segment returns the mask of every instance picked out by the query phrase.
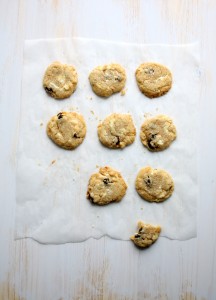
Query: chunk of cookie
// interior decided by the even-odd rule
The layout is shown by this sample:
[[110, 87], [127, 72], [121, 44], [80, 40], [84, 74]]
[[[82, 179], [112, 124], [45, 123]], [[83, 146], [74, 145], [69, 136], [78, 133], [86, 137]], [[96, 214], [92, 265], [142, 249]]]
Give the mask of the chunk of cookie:
[[75, 90], [77, 86], [78, 78], [77, 73], [74, 67], [70, 65], [62, 64], [59, 62], [55, 62], [48, 66], [43, 79], [43, 86], [46, 92], [52, 97], [58, 99], [63, 99], [71, 96], [71, 95]]
[[126, 192], [127, 186], [123, 178], [119, 172], [107, 166], [107, 167], [100, 168], [99, 172], [92, 175], [89, 180], [87, 194], [87, 199], [89, 199], [92, 203], [100, 205], [104, 205], [108, 204], [112, 202], [118, 202], [122, 199]]
[[135, 73], [137, 83], [140, 90], [145, 95], [150, 98], [153, 98], [161, 96], [167, 93], [170, 89], [172, 85], [172, 75], [169, 69], [166, 67], [160, 64], [156, 63], [152, 63], [148, 62], [150, 63], [144, 63], [140, 65], [137, 69]]
[[142, 142], [144, 146], [148, 148], [150, 151], [155, 152], [163, 150], [169, 147], [172, 142], [176, 139], [176, 128], [172, 120], [167, 116], [163, 115], [159, 115], [152, 118], [146, 120], [142, 125], [140, 133], [140, 137]]
[[151, 246], [158, 238], [160, 234], [161, 230], [161, 227], [156, 225], [146, 224], [141, 221], [139, 221], [138, 224], [138, 232], [136, 233], [132, 236], [130, 238], [134, 243], [136, 245], [139, 247], [144, 248]]
[[148, 166], [146, 167], [141, 169], [138, 174], [136, 179], [135, 186], [138, 193], [142, 198], [150, 202], [162, 202], [171, 196], [174, 190], [174, 183], [172, 177], [165, 171], [161, 169], [154, 169]]
[[128, 114], [118, 114], [114, 113], [104, 119], [102, 123], [98, 125], [98, 136], [101, 143], [105, 146], [109, 148], [117, 149], [118, 148], [123, 148], [133, 143], [135, 139], [136, 134], [136, 130], [131, 116]]
[[59, 146], [65, 149], [70, 149], [68, 150], [74, 149], [80, 145], [83, 141], [85, 137], [86, 133], [86, 126], [83, 116], [75, 112], [61, 112], [51, 118], [47, 125], [47, 134], [52, 141]]
[[110, 65], [99, 66], [92, 70], [92, 71], [89, 76], [89, 79], [93, 92], [99, 96], [104, 97], [108, 97], [115, 93], [119, 92], [124, 88], [126, 80], [126, 74], [124, 68], [118, 64], [108, 64]]

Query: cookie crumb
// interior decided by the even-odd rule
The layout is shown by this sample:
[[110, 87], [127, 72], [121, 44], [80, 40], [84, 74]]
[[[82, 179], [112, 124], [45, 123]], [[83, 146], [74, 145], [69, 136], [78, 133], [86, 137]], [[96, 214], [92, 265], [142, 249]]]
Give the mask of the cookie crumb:
[[101, 166], [97, 165], [96, 164], [96, 168], [99, 168]]
[[90, 110], [92, 111], [90, 111], [92, 115], [94, 115], [94, 111]]
[[76, 171], [79, 172], [80, 170], [79, 166], [78, 168], [77, 166]]
[[145, 208], [142, 207], [139, 209], [143, 210]]
[[53, 165], [56, 161], [57, 160], [52, 160], [51, 165]]
[[40, 126], [43, 126], [43, 123], [41, 121]]
[[122, 95], [120, 96], [124, 96], [126, 94], [126, 90], [124, 89], [123, 89], [120, 94]]
[[148, 118], [152, 116], [152, 114], [150, 113], [144, 113], [144, 118]]
[[76, 109], [72, 106], [67, 108], [69, 109], [68, 110], [72, 112], [73, 111]]

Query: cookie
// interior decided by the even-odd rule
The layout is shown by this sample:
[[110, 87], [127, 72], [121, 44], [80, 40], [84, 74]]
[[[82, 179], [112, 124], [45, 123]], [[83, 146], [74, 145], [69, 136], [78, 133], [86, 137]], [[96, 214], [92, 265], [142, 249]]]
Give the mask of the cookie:
[[146, 224], [141, 221], [139, 221], [138, 224], [138, 233], [136, 233], [132, 236], [130, 238], [134, 243], [136, 245], [139, 247], [144, 248], [151, 246], [158, 238], [160, 234], [161, 230], [161, 227], [157, 225]]
[[140, 133], [140, 137], [142, 142], [144, 146], [148, 148], [150, 151], [155, 152], [163, 150], [169, 147], [172, 142], [176, 139], [176, 128], [172, 120], [167, 116], [163, 115], [159, 115], [152, 118], [148, 119], [142, 124]]
[[92, 70], [92, 71], [89, 76], [89, 79], [93, 92], [99, 96], [104, 97], [108, 97], [115, 93], [119, 92], [124, 88], [126, 80], [126, 75], [125, 71], [121, 65], [117, 64], [108, 64], [110, 65], [99, 66]]
[[92, 175], [89, 180], [87, 194], [87, 199], [89, 199], [92, 203], [100, 205], [104, 205], [108, 204], [112, 202], [118, 202], [122, 199], [126, 192], [127, 186], [124, 180], [119, 172], [115, 170], [110, 167], [107, 166], [105, 167], [100, 168], [99, 172]]
[[167, 93], [170, 89], [172, 85], [172, 75], [169, 69], [166, 67], [157, 63], [142, 63], [137, 69], [135, 73], [137, 83], [140, 90], [145, 95], [150, 98], [153, 98], [161, 96]]
[[43, 79], [43, 86], [46, 92], [52, 97], [58, 99], [63, 99], [71, 96], [71, 95], [75, 90], [77, 85], [78, 79], [77, 73], [74, 67], [70, 65], [62, 64], [59, 62], [55, 62], [48, 66]]
[[133, 143], [135, 139], [136, 134], [136, 130], [131, 116], [128, 114], [118, 114], [114, 113], [104, 119], [102, 123], [98, 125], [98, 136], [101, 143], [105, 146], [109, 148], [117, 149], [118, 148], [123, 148]]
[[171, 196], [174, 190], [174, 183], [172, 177], [165, 171], [161, 169], [154, 169], [148, 166], [149, 167], [142, 168], [139, 172], [136, 179], [135, 186], [138, 193], [142, 198], [150, 202], [162, 202]]
[[74, 149], [80, 145], [83, 141], [85, 137], [86, 133], [86, 126], [83, 116], [75, 112], [61, 112], [51, 118], [47, 125], [47, 134], [52, 141], [59, 146], [65, 149], [70, 149], [68, 150]]

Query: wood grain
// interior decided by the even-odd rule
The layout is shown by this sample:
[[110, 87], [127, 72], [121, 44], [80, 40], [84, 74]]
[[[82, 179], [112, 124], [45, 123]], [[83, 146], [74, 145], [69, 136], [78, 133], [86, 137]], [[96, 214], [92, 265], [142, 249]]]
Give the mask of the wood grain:
[[[0, 30], [1, 34], [0, 77], [0, 165], [1, 217], [0, 238], [0, 300], [13, 300], [94, 299], [99, 300], [110, 299], [121, 300], [155, 299], [214, 300], [216, 293], [216, 198], [216, 181], [214, 168], [216, 148], [215, 130], [216, 126], [215, 110], [216, 50], [216, 2], [212, 0], [113, 0], [107, 1], [95, 0], [89, 1], [61, 0], [33, 0], [29, 1], [3, 0], [0, 3]], [[99, 240], [90, 239], [84, 243], [70, 244], [55, 246], [43, 246], [29, 239], [14, 241], [13, 232], [15, 209], [15, 166], [14, 162], [18, 128], [24, 39], [67, 37], [75, 36], [106, 39], [120, 41], [151, 43], [186, 43], [200, 41], [202, 76], [201, 94], [199, 101], [201, 122], [197, 130], [199, 134], [199, 147], [200, 197], [198, 213], [198, 238], [184, 242], [172, 241], [162, 238], [151, 248], [146, 251], [140, 251], [128, 242], [116, 241], [105, 237]]]

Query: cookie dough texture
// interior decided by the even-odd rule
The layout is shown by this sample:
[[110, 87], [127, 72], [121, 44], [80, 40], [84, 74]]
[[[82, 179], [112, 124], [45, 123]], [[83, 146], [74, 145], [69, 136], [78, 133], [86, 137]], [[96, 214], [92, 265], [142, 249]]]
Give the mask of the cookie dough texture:
[[142, 198], [150, 202], [162, 202], [171, 196], [174, 190], [174, 183], [172, 177], [165, 171], [161, 169], [154, 169], [148, 166], [146, 167], [141, 169], [138, 174], [136, 179], [135, 186], [138, 193]]
[[126, 74], [124, 68], [118, 64], [108, 64], [110, 65], [99, 66], [92, 70], [92, 71], [89, 76], [89, 79], [93, 92], [99, 96], [104, 97], [108, 97], [115, 93], [119, 92], [124, 88], [126, 80]]
[[83, 141], [85, 137], [86, 133], [86, 126], [83, 116], [75, 112], [61, 112], [51, 118], [47, 125], [47, 134], [52, 141], [59, 146], [65, 149], [70, 149], [68, 150], [74, 149], [80, 145]]
[[169, 147], [172, 142], [176, 139], [176, 128], [172, 120], [167, 116], [163, 115], [159, 115], [152, 118], [148, 119], [142, 124], [140, 133], [140, 137], [142, 142], [144, 146], [148, 148], [150, 151], [155, 152], [163, 150]]
[[75, 90], [77, 86], [78, 78], [77, 73], [74, 67], [70, 65], [62, 64], [59, 62], [55, 62], [48, 66], [43, 79], [43, 86], [46, 92], [52, 97], [58, 99], [63, 99], [71, 96], [71, 95]]
[[109, 148], [117, 149], [118, 148], [123, 148], [133, 143], [135, 139], [136, 134], [136, 130], [131, 116], [128, 114], [118, 114], [114, 113], [104, 119], [102, 123], [98, 125], [98, 136], [101, 143], [105, 146]]
[[100, 205], [104, 205], [108, 204], [112, 202], [118, 202], [122, 199], [126, 192], [127, 186], [124, 180], [119, 172], [115, 170], [110, 167], [107, 166], [105, 167], [100, 168], [99, 172], [92, 175], [89, 180], [87, 194], [87, 199], [89, 199], [92, 203]]
[[130, 238], [134, 243], [136, 245], [139, 247], [144, 248], [151, 246], [158, 238], [160, 234], [161, 230], [161, 227], [157, 225], [146, 224], [141, 221], [139, 221], [138, 224], [138, 232], [136, 233], [132, 236]]
[[137, 69], [135, 73], [137, 83], [140, 90], [145, 95], [150, 98], [153, 98], [161, 96], [167, 93], [170, 89], [172, 85], [172, 75], [169, 69], [161, 64], [148, 62], [149, 63], [144, 63], [140, 65]]

